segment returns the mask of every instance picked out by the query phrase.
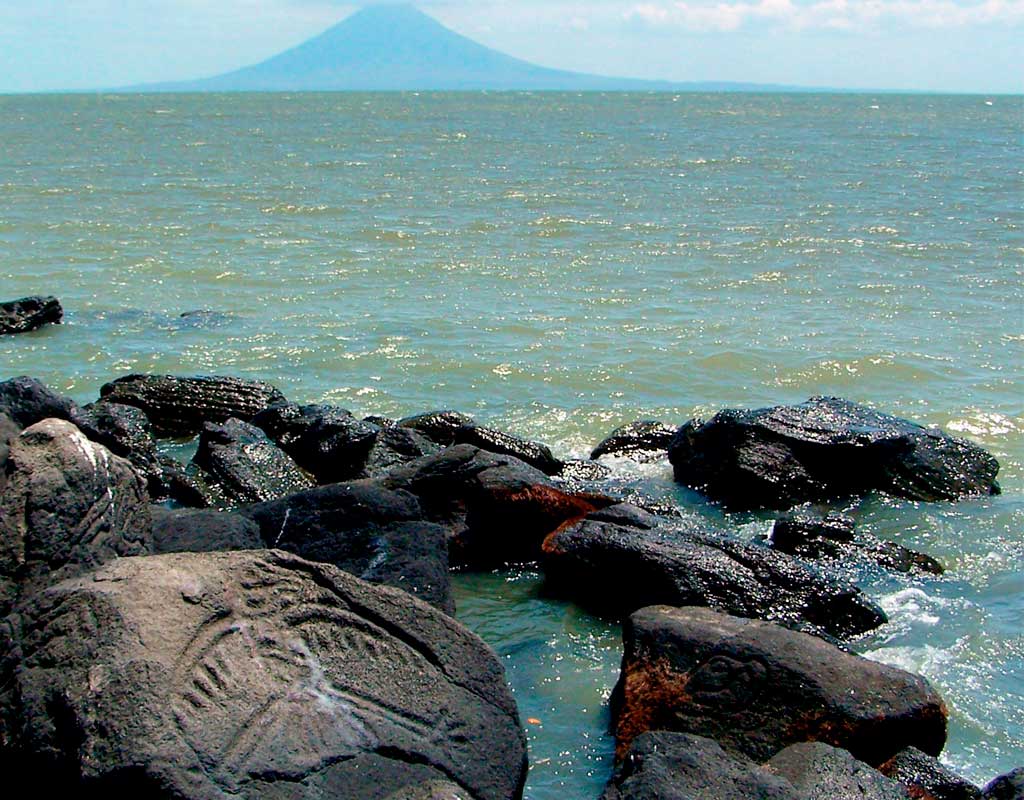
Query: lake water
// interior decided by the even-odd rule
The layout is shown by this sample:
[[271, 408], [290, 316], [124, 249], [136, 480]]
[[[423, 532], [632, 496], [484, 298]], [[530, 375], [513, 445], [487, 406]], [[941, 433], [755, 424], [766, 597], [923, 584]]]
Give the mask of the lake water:
[[[65, 304], [67, 325], [0, 340], [0, 378], [29, 373], [85, 402], [110, 378], [129, 372], [227, 373], [269, 380], [295, 400], [339, 403], [359, 414], [401, 415], [446, 406], [550, 444], [558, 455], [582, 456], [616, 425], [643, 416], [678, 422], [726, 407], [798, 402], [814, 394], [839, 395], [971, 438], [1001, 459], [1003, 495], [953, 504], [921, 504], [872, 497], [852, 510], [863, 529], [935, 555], [949, 567], [943, 578], [861, 572], [855, 577], [892, 616], [889, 624], [855, 644], [861, 653], [926, 674], [951, 706], [947, 762], [979, 783], [1024, 762], [1024, 162], [1022, 98], [871, 95], [527, 94], [327, 94], [313, 95], [0, 97], [0, 299], [52, 292]], [[544, 597], [539, 575], [518, 571], [456, 578], [459, 615], [502, 655], [528, 728], [533, 766], [526, 796], [534, 800], [597, 797], [611, 769], [605, 701], [618, 673], [619, 627]], [[639, 468], [620, 461], [614, 481], [694, 506], [694, 499], [674, 488], [666, 463]], [[770, 516], [724, 517], [696, 504], [744, 537], [769, 529]]]

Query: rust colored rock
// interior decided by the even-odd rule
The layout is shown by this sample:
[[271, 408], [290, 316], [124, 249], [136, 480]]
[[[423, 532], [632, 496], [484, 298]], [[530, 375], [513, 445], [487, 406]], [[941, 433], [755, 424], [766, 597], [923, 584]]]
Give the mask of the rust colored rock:
[[633, 740], [646, 730], [675, 730], [713, 738], [726, 749], [763, 762], [790, 744], [816, 740], [849, 751], [855, 758], [876, 767], [910, 745], [932, 756], [941, 752], [946, 738], [946, 705], [924, 678], [841, 651], [824, 640], [762, 621], [727, 616], [705, 608], [653, 606], [634, 613], [624, 627], [625, 651], [621, 676], [613, 696], [613, 724], [620, 756], [624, 756]]

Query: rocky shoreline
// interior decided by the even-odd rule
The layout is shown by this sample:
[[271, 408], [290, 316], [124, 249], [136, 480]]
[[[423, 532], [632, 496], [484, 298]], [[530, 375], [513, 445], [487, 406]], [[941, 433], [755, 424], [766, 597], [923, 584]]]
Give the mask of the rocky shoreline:
[[[849, 654], [843, 642], [885, 623], [885, 613], [831, 564], [860, 559], [900, 571], [942, 571], [935, 559], [861, 534], [849, 518], [813, 515], [808, 504], [880, 492], [930, 503], [998, 492], [996, 459], [970, 442], [836, 398], [813, 398], [802, 405], [720, 413], [708, 422], [639, 421], [613, 432], [587, 461], [561, 461], [548, 447], [484, 425], [457, 411], [431, 412], [399, 420], [357, 417], [339, 407], [290, 403], [273, 385], [234, 378], [129, 375], [105, 384], [96, 403], [82, 407], [26, 376], [0, 383], [0, 763], [41, 789], [100, 797], [227, 798], [519, 798], [528, 771], [525, 735], [500, 664], [489, 648], [455, 619], [449, 572], [540, 562], [552, 593], [625, 623], [622, 673], [611, 702], [618, 761], [604, 798], [1021, 798], [1024, 770], [1016, 770], [981, 790], [937, 762], [946, 738], [946, 705], [923, 678]], [[750, 543], [686, 511], [617, 495], [603, 484], [605, 455], [671, 461], [676, 480], [725, 508], [781, 511], [769, 541]], [[198, 449], [188, 466], [160, 454], [158, 438], [198, 437]]]

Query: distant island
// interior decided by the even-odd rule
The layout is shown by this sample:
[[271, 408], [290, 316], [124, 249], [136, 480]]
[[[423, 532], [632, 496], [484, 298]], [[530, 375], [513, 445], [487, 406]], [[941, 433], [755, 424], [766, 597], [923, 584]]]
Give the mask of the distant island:
[[323, 91], [561, 90], [566, 91], [801, 91], [799, 87], [725, 82], [679, 83], [599, 76], [541, 67], [481, 45], [449, 29], [430, 16], [409, 5], [384, 5], [364, 8], [318, 36], [258, 64], [207, 79], [129, 87], [126, 91], [149, 92]]

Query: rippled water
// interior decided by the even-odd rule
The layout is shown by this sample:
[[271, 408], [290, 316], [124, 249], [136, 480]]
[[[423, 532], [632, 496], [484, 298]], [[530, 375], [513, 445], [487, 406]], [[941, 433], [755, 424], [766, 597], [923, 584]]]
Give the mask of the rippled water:
[[[815, 393], [840, 395], [978, 440], [1001, 458], [1003, 496], [953, 505], [870, 499], [853, 510], [863, 528], [935, 555], [951, 568], [942, 578], [912, 579], [870, 572], [856, 576], [893, 617], [889, 625], [856, 645], [872, 657], [923, 672], [938, 686], [952, 709], [947, 761], [979, 782], [1024, 762], [1024, 262], [1021, 98], [782, 95], [355, 94], [0, 98], [0, 297], [57, 293], [67, 309], [67, 325], [0, 341], [0, 378], [27, 372], [87, 402], [109, 378], [130, 371], [240, 374], [271, 380], [295, 400], [339, 402], [357, 412], [397, 415], [448, 406], [548, 442], [562, 455], [584, 455], [612, 426], [644, 415], [676, 421], [722, 408], [800, 401]], [[618, 673], [618, 627], [544, 598], [540, 577], [528, 572], [458, 577], [459, 614], [503, 656], [532, 740], [531, 799], [595, 797], [608, 776], [611, 749], [604, 701]], [[640, 470], [619, 463], [617, 481], [692, 504], [693, 497], [674, 489], [664, 463]], [[769, 517], [720, 518], [745, 536], [768, 530]]]

